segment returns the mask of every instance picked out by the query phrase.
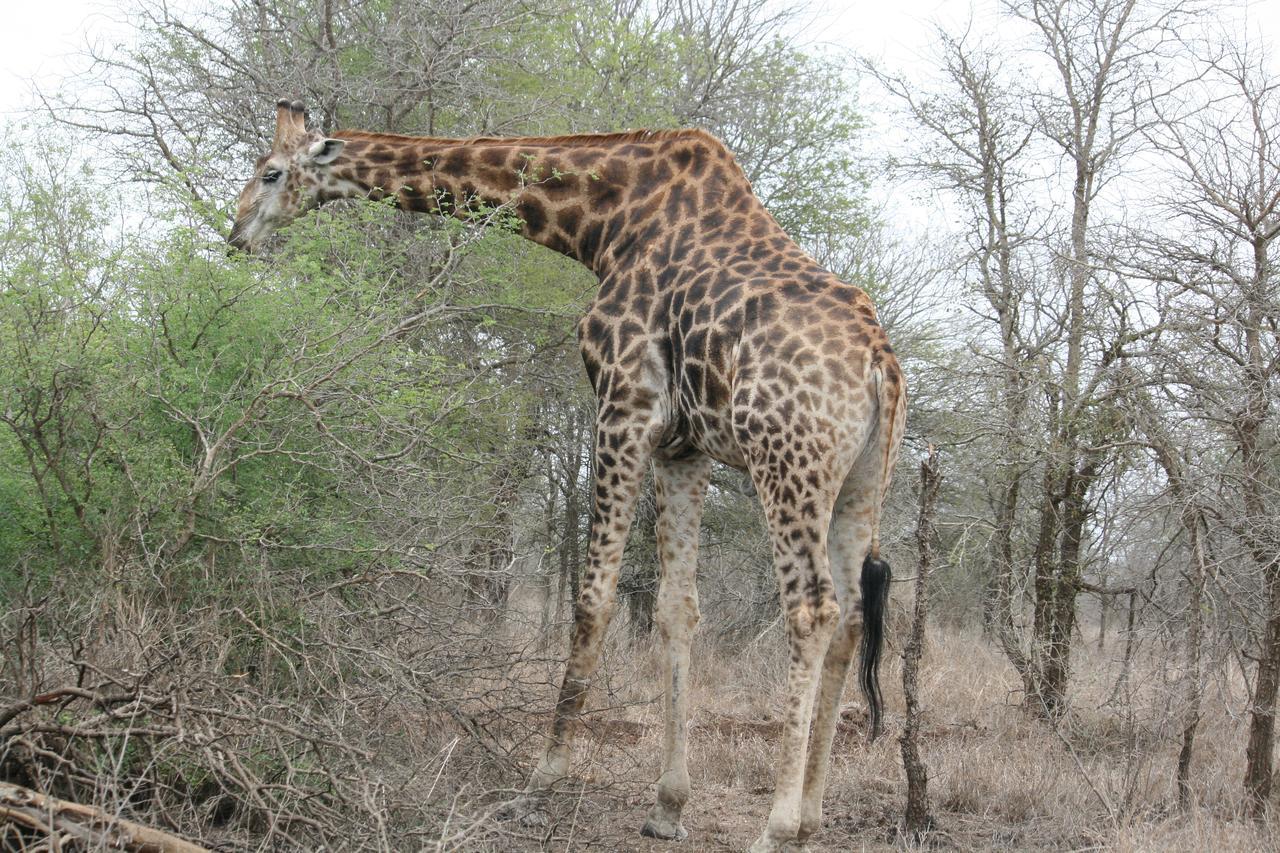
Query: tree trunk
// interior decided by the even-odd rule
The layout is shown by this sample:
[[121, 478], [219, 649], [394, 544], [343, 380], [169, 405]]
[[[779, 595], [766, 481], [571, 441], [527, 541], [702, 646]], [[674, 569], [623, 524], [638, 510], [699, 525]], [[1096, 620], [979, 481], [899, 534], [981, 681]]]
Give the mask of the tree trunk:
[[1273, 561], [1265, 568], [1265, 588], [1268, 616], [1265, 627], [1251, 707], [1251, 723], [1246, 755], [1245, 787], [1248, 811], [1251, 817], [1260, 818], [1265, 814], [1271, 796], [1274, 776], [1274, 736], [1277, 692], [1280, 687], [1280, 563]]
[[[562, 608], [567, 599], [572, 607], [577, 600], [580, 592], [582, 506], [580, 490], [581, 461], [580, 446], [583, 438], [580, 420], [576, 412], [571, 418], [569, 438], [573, 445], [572, 455], [565, 471], [565, 498], [562, 540], [559, 552], [560, 583], [556, 609], [556, 622], [560, 622], [562, 618]], [[569, 594], [566, 600], [566, 586]]]
[[[559, 504], [560, 490], [555, 478], [554, 467], [551, 454], [546, 454], [544, 458], [545, 468], [544, 474], [547, 491], [544, 507], [543, 532], [544, 543], [556, 542], [556, 528], [559, 512]], [[556, 606], [555, 601], [558, 583], [558, 576], [552, 572], [550, 566], [543, 566], [543, 598], [540, 616], [539, 635], [544, 643], [549, 639], [549, 627], [554, 616]]]
[[1045, 695], [1044, 674], [1049, 646], [1052, 642], [1058, 570], [1055, 546], [1059, 533], [1060, 522], [1059, 503], [1053, 466], [1049, 462], [1045, 472], [1042, 491], [1037, 540], [1033, 556], [1034, 576], [1034, 594], [1031, 643], [1026, 670], [1022, 672], [1026, 709], [1039, 716], [1046, 717], [1053, 715], [1053, 699]]
[[619, 585], [619, 592], [626, 603], [631, 630], [640, 637], [652, 634], [659, 579], [656, 532], [657, 509], [650, 483], [643, 491], [637, 502], [636, 515], [627, 549], [627, 557], [631, 567], [630, 572], [624, 572]]
[[508, 450], [506, 457], [496, 464], [489, 485], [493, 513], [488, 522], [480, 526], [467, 558], [470, 573], [467, 578], [467, 588], [471, 600], [489, 609], [492, 615], [500, 615], [507, 602], [511, 585], [511, 567], [514, 557], [512, 542], [514, 530], [514, 513], [520, 494], [521, 487], [530, 473], [535, 456], [530, 447], [538, 435], [541, 426], [535, 420], [524, 428]]
[[1274, 523], [1267, 489], [1273, 454], [1264, 429], [1270, 413], [1269, 374], [1262, 338], [1271, 274], [1268, 251], [1271, 237], [1256, 235], [1253, 244], [1254, 259], [1253, 278], [1248, 293], [1248, 313], [1244, 327], [1245, 353], [1246, 406], [1237, 426], [1243, 477], [1242, 493], [1245, 510], [1244, 537], [1262, 574], [1266, 614], [1250, 711], [1252, 716], [1246, 756], [1245, 790], [1249, 814], [1258, 819], [1265, 814], [1272, 790], [1275, 716], [1277, 692], [1280, 687], [1280, 562], [1272, 532]]
[[1028, 669], [1028, 660], [1013, 620], [1013, 600], [1014, 558], [1012, 541], [1021, 476], [1016, 471], [1005, 485], [998, 500], [991, 548], [993, 563], [993, 570], [987, 586], [987, 594], [983, 607], [984, 627], [996, 640], [1017, 671], [1024, 677]]
[[1076, 603], [1083, 575], [1083, 546], [1084, 526], [1088, 517], [1086, 497], [1094, 476], [1092, 467], [1087, 465], [1084, 471], [1072, 472], [1062, 506], [1063, 518], [1057, 576], [1055, 580], [1052, 607], [1049, 612], [1051, 621], [1047, 631], [1048, 641], [1045, 651], [1045, 664], [1041, 679], [1042, 696], [1050, 713], [1059, 713], [1065, 706], [1070, 669], [1071, 644], [1077, 616]]
[[208, 853], [205, 848], [163, 831], [118, 817], [94, 807], [59, 799], [16, 785], [0, 783], [0, 824], [25, 828], [34, 836], [43, 836], [45, 849], [61, 850], [65, 844], [68, 848], [136, 851], [140, 853]]
[[918, 839], [932, 827], [927, 790], [928, 775], [919, 753], [918, 741], [921, 710], [918, 699], [918, 669], [923, 650], [927, 610], [928, 579], [933, 559], [934, 517], [941, 477], [936, 449], [930, 447], [928, 457], [921, 463], [921, 492], [917, 537], [919, 557], [915, 588], [915, 601], [911, 631], [904, 652], [903, 684], [906, 703], [906, 716], [900, 741], [907, 782], [907, 800], [903, 829], [908, 838]]

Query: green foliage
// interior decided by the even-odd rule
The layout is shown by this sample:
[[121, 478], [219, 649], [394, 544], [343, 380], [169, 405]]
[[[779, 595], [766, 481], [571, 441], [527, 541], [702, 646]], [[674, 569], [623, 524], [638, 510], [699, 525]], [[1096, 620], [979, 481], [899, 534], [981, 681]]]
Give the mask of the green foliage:
[[[450, 326], [478, 294], [416, 293], [409, 255], [438, 253], [443, 241], [469, 238], [462, 225], [385, 244], [365, 241], [368, 233], [397, 227], [398, 214], [384, 206], [363, 206], [338, 218], [325, 212], [297, 223], [272, 261], [227, 257], [224, 248], [192, 230], [174, 229], [145, 250], [106, 249], [95, 230], [84, 227], [57, 247], [67, 263], [48, 263], [51, 247], [29, 235], [50, 232], [69, 215], [89, 215], [59, 194], [34, 193], [9, 209], [0, 314], [4, 429], [0, 431], [0, 496], [4, 496], [4, 584], [46, 582], [56, 572], [92, 572], [128, 563], [161, 569], [167, 594], [180, 597], [234, 592], [235, 579], [208, 575], [204, 568], [217, 552], [267, 549], [273, 569], [297, 569], [317, 578], [349, 571], [378, 545], [363, 489], [352, 490], [349, 478], [376, 468], [379, 455], [399, 454], [407, 466], [428, 464], [461, 486], [487, 468], [440, 462], [442, 452], [464, 461], [495, 452], [522, 423], [526, 393], [476, 364], [499, 356], [512, 343], [506, 329], [475, 336], [469, 349], [448, 348], [467, 328]], [[509, 253], [482, 246], [473, 268], [502, 301], [516, 296], [506, 284]], [[548, 306], [562, 305], [566, 297], [551, 274], [534, 281]]]
[[[263, 85], [308, 97], [319, 123], [463, 136], [482, 131], [545, 133], [698, 125], [724, 137], [782, 225], [810, 246], [845, 245], [866, 232], [865, 184], [856, 155], [860, 124], [843, 70], [782, 40], [762, 4], [736, 14], [715, 5], [680, 8], [595, 0], [513, 18], [494, 4], [479, 4], [453, 22], [459, 63], [448, 80], [432, 76], [457, 58], [450, 53], [420, 79], [402, 76], [435, 42], [431, 22], [401, 0], [333, 5], [319, 25], [307, 4], [271, 0], [267, 17], [288, 24], [261, 30], [259, 6], [232, 4], [223, 54], [210, 30], [144, 26], [138, 46], [148, 57], [143, 91], [162, 90], [176, 128], [191, 109], [210, 121], [202, 146], [171, 138], [164, 154], [124, 152], [133, 173], [154, 179], [157, 162], [172, 167], [144, 233], [108, 241], [102, 223], [115, 218], [112, 200], [80, 191], [91, 179], [64, 166], [17, 166], [5, 201], [0, 304], [0, 368], [7, 417], [0, 431], [0, 556], [8, 585], [100, 572], [113, 582], [157, 585], [176, 600], [240, 593], [238, 574], [208, 567], [257, 565], [322, 581], [422, 553], [469, 555], [463, 528], [508, 525], [508, 494], [529, 472], [570, 455], [554, 425], [588, 404], [573, 340], [573, 321], [594, 293], [590, 272], [511, 233], [508, 213], [483, 211], [497, 223], [481, 237], [473, 223], [410, 218], [383, 205], [338, 204], [293, 223], [270, 260], [229, 258], [210, 227], [225, 216], [204, 199], [231, 198], [222, 176], [243, 174], [242, 150], [261, 151], [262, 132], [233, 122], [263, 107], [216, 99], [242, 97], [239, 87], [216, 85], [226, 56], [257, 70]], [[313, 78], [299, 59], [331, 39]], [[425, 491], [440, 497], [433, 515], [409, 509]], [[554, 475], [585, 482], [589, 469], [576, 463]]]

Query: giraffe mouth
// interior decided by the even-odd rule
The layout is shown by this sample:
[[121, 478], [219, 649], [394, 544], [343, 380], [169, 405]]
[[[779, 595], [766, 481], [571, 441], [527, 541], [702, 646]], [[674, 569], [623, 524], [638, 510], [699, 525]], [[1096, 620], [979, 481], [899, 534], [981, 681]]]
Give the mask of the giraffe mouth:
[[237, 251], [252, 254], [251, 245], [241, 230], [234, 227], [227, 239], [229, 246], [229, 253], [233, 253]]
[[227, 241], [233, 249], [248, 254], [254, 254], [263, 242], [274, 230], [276, 224], [273, 217], [268, 216], [261, 197], [257, 197], [247, 204], [242, 204], [234, 218], [231, 230], [227, 237]]
[[259, 218], [252, 213], [247, 216], [237, 218], [227, 238], [232, 251], [242, 252], [253, 255], [264, 237], [263, 230], [263, 223], [259, 221]]

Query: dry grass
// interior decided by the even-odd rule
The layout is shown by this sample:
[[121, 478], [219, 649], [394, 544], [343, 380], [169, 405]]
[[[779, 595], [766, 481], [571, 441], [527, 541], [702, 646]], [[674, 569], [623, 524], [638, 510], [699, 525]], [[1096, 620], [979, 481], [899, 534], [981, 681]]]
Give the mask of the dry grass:
[[[1196, 750], [1195, 809], [1178, 813], [1172, 779], [1178, 745], [1176, 721], [1158, 654], [1136, 660], [1128, 689], [1116, 694], [1122, 648], [1118, 642], [1101, 652], [1081, 642], [1076, 653], [1071, 712], [1056, 731], [1022, 712], [1017, 679], [998, 653], [978, 635], [935, 631], [922, 668], [922, 698], [926, 706], [922, 750], [930, 775], [930, 799], [939, 830], [924, 846], [969, 850], [1280, 850], [1278, 822], [1257, 825], [1239, 814], [1245, 723], [1226, 711], [1240, 707], [1238, 689], [1211, 688]], [[764, 824], [770, 803], [780, 690], [785, 663], [779, 630], [738, 653], [702, 641], [694, 654], [690, 760], [694, 791], [684, 817], [692, 836], [681, 850], [744, 850]], [[552, 828], [536, 836], [506, 835], [504, 843], [525, 849], [662, 851], [670, 846], [637, 836], [659, 770], [662, 720], [657, 684], [658, 663], [647, 642], [631, 645], [622, 629], [614, 633], [603, 689], [593, 692], [593, 708], [575, 757], [575, 776], [582, 784], [557, 804]], [[897, 738], [903, 713], [898, 657], [892, 653], [884, 673], [888, 711], [887, 736], [867, 747], [860, 698], [850, 692], [834, 752], [823, 828], [810, 845], [812, 852], [903, 847], [895, 832], [906, 796]]]
[[[551, 802], [548, 826], [530, 829], [496, 820], [493, 813], [520, 788], [549, 721], [567, 642], [567, 625], [540, 636], [536, 620], [443, 619], [436, 604], [418, 619], [391, 624], [382, 616], [383, 599], [371, 598], [366, 611], [318, 612], [305, 650], [274, 644], [271, 656], [255, 658], [254, 677], [239, 660], [227, 665], [227, 627], [194, 612], [171, 624], [155, 622], [156, 611], [131, 612], [130, 627], [85, 648], [31, 635], [29, 653], [21, 650], [21, 630], [7, 648], [23, 661], [32, 695], [74, 682], [79, 665], [123, 697], [107, 710], [91, 702], [47, 704], [18, 715], [0, 733], [10, 733], [0, 766], [22, 783], [149, 821], [226, 850], [327, 849], [743, 851], [763, 826], [770, 806], [786, 658], [781, 627], [776, 623], [744, 646], [729, 647], [715, 623], [698, 635], [693, 669], [690, 761], [694, 791], [684, 818], [692, 838], [678, 849], [637, 835], [653, 794], [661, 753], [660, 660], [652, 640], [634, 640], [624, 617], [614, 626], [575, 749], [573, 776]], [[923, 743], [937, 832], [926, 846], [965, 850], [1280, 850], [1280, 823], [1254, 824], [1239, 817], [1246, 707], [1240, 680], [1219, 669], [1209, 680], [1195, 763], [1195, 809], [1179, 814], [1172, 782], [1178, 740], [1176, 657], [1152, 641], [1140, 646], [1127, 687], [1119, 690], [1121, 641], [1098, 652], [1095, 637], [1076, 642], [1071, 712], [1056, 730], [1026, 716], [1013, 672], [991, 645], [974, 633], [934, 627], [922, 667]], [[906, 799], [897, 738], [903, 712], [898, 651], [891, 649], [883, 675], [888, 711], [886, 737], [868, 747], [861, 699], [850, 691], [834, 752], [823, 828], [810, 845], [813, 852], [902, 847], [894, 833]], [[397, 586], [386, 593], [401, 602], [415, 600]]]

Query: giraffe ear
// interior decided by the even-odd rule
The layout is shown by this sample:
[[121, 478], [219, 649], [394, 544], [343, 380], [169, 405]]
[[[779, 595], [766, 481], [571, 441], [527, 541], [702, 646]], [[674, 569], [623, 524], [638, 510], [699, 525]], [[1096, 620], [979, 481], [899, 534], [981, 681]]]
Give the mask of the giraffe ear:
[[316, 142], [308, 149], [308, 157], [311, 162], [320, 165], [326, 165], [331, 163], [339, 156], [345, 145], [345, 141], [332, 138], [326, 138]]

